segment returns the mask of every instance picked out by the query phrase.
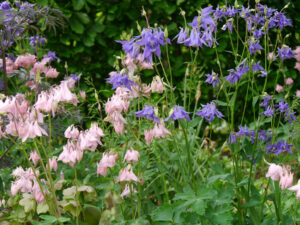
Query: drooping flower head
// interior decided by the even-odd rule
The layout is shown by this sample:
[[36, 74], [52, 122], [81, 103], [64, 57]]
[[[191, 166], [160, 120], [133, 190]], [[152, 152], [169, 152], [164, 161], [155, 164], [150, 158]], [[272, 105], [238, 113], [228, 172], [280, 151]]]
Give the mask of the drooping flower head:
[[211, 74], [206, 74], [207, 79], [204, 81], [210, 84], [212, 84], [212, 85], [214, 88], [217, 83], [221, 83], [220, 82], [218, 78], [218, 74], [213, 71], [212, 72]]
[[131, 90], [131, 86], [137, 85], [134, 82], [129, 79], [127, 74], [115, 74], [117, 75], [109, 76], [111, 77], [107, 79], [107, 83], [109, 83], [113, 85], [112, 89], [117, 89], [119, 87], [125, 87], [129, 89], [130, 90]]
[[290, 148], [294, 146], [294, 145], [287, 144], [287, 142], [279, 141], [279, 142], [275, 144], [271, 144], [266, 147], [267, 152], [268, 154], [275, 153], [273, 154], [278, 155], [284, 152], [287, 152], [292, 153], [292, 150]]
[[183, 109], [184, 108], [178, 105], [177, 105], [175, 106], [174, 106], [170, 113], [170, 116], [165, 119], [165, 121], [168, 121], [170, 119], [174, 120], [185, 119], [189, 121], [190, 121], [190, 116], [189, 118], [188, 112], [187, 112]]
[[159, 117], [158, 119], [155, 115], [155, 111], [153, 106], [147, 105], [146, 105], [144, 109], [136, 112], [135, 111], [135, 115], [138, 117], [146, 117], [148, 119], [152, 120], [157, 123], [159, 123]]
[[204, 107], [195, 114], [204, 118], [210, 122], [210, 123], [214, 120], [215, 116], [216, 116], [221, 119], [225, 116], [219, 111], [218, 111], [214, 102], [212, 102], [201, 106]]

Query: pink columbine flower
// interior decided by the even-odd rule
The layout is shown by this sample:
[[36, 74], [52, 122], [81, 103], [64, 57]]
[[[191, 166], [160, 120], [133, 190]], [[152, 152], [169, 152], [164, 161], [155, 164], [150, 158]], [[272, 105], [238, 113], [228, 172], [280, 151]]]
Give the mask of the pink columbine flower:
[[48, 78], [58, 78], [56, 77], [60, 74], [59, 73], [56, 69], [52, 68], [51, 68], [46, 72], [45, 76]]
[[77, 140], [79, 136], [79, 131], [73, 124], [67, 128], [64, 133], [64, 135], [65, 137], [70, 139]]
[[92, 123], [90, 129], [83, 132], [80, 132], [78, 143], [79, 143], [79, 148], [82, 150], [86, 150], [84, 149], [90, 150], [94, 152], [96, 149], [98, 144], [101, 145], [102, 145], [101, 139], [100, 138], [104, 136], [104, 134], [101, 128], [99, 128], [97, 123]]
[[119, 122], [115, 122], [114, 124], [113, 122], [114, 128], [116, 133], [120, 135], [122, 134], [124, 130], [124, 126], [123, 123]]
[[27, 55], [22, 55], [18, 56], [14, 64], [16, 68], [21, 67], [28, 68], [36, 63], [36, 56], [29, 54], [25, 54]]
[[[14, 63], [10, 58], [6, 58], [6, 71], [8, 74], [13, 72], [14, 68]], [[3, 61], [4, 60], [0, 59], [0, 67], [3, 67]]]
[[79, 93], [82, 99], [85, 100], [86, 98], [86, 92], [84, 91], [79, 91]]
[[[129, 185], [130, 184], [126, 184], [124, 189], [120, 196], [123, 198], [124, 197], [130, 194], [131, 192]], [[137, 192], [134, 188], [133, 190], [133, 186], [132, 188], [134, 193], [138, 193]]]
[[298, 184], [295, 185], [289, 188], [288, 189], [288, 190], [296, 192], [296, 198], [299, 199], [300, 199], [300, 184], [298, 180]]
[[153, 79], [152, 83], [151, 84], [151, 90], [152, 92], [163, 93], [164, 89], [164, 86], [162, 81], [160, 77], [159, 76], [155, 76]]
[[166, 129], [163, 121], [161, 121], [161, 122], [158, 126], [156, 123], [152, 131], [152, 135], [156, 138], [164, 138], [167, 134], [171, 134], [170, 131], [169, 131]]
[[132, 149], [128, 150], [127, 151], [124, 158], [127, 162], [128, 163], [133, 163], [137, 162], [140, 156], [139, 152], [131, 148]]
[[63, 147], [63, 150], [61, 154], [59, 155], [58, 160], [58, 161], [62, 161], [64, 163], [68, 164], [73, 167], [76, 162], [80, 162], [82, 159], [83, 155], [83, 151], [76, 146], [75, 143], [69, 140], [68, 140], [67, 144]]
[[117, 156], [118, 158], [118, 153], [114, 153], [111, 151], [108, 153], [104, 153], [101, 160], [97, 165], [97, 174], [101, 174], [102, 176], [106, 176], [107, 170], [107, 168], [112, 168], [116, 164]]
[[297, 69], [300, 73], [300, 62], [296, 62], [296, 63], [294, 68]]
[[293, 79], [291, 78], [287, 78], [285, 81], [286, 85], [290, 85], [294, 83]]
[[133, 172], [131, 167], [129, 170], [126, 166], [126, 168], [123, 168], [119, 173], [119, 175], [116, 180], [118, 182], [126, 182], [124, 181], [130, 182], [132, 181], [139, 182], [139, 180]]
[[285, 189], [292, 186], [293, 182], [293, 175], [288, 169], [284, 167], [282, 173], [280, 177], [280, 182], [279, 184], [282, 189]]
[[149, 130], [145, 130], [144, 133], [145, 138], [146, 142], [146, 143], [148, 146], [151, 142], [153, 138], [153, 131], [151, 130], [147, 131]]
[[40, 159], [39, 155], [36, 150], [34, 152], [33, 150], [30, 154], [29, 160], [30, 158], [33, 162], [36, 167]]
[[300, 90], [297, 90], [296, 93], [296, 97], [300, 98]]
[[276, 90], [279, 94], [280, 93], [283, 91], [283, 87], [281, 85], [277, 84], [276, 86]]
[[270, 165], [268, 171], [266, 175], [267, 179], [269, 176], [272, 180], [276, 181], [279, 180], [280, 177], [283, 171], [283, 168], [281, 166], [271, 163], [272, 164], [268, 164]]
[[52, 170], [57, 171], [58, 167], [57, 161], [57, 157], [54, 156], [52, 159], [49, 159], [50, 169], [50, 170], [54, 169]]
[[275, 56], [274, 52], [270, 52], [268, 55], [268, 60], [274, 61], [276, 58], [276, 54]]

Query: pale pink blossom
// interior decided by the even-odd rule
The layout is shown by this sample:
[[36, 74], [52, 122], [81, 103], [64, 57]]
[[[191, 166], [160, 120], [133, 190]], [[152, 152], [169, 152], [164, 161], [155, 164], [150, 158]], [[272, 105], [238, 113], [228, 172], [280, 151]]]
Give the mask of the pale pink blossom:
[[122, 134], [124, 130], [124, 126], [123, 123], [119, 122], [115, 122], [114, 124], [113, 122], [115, 132], [120, 135], [121, 134]]
[[63, 146], [63, 150], [59, 156], [58, 159], [58, 161], [62, 161], [64, 163], [68, 164], [73, 167], [76, 162], [80, 162], [82, 159], [83, 155], [83, 151], [75, 145], [75, 143], [69, 140], [65, 146]]
[[90, 129], [83, 132], [80, 132], [78, 143], [79, 143], [79, 147], [81, 150], [85, 150], [85, 149], [93, 151], [95, 151], [98, 144], [101, 145], [102, 145], [101, 139], [100, 138], [104, 136], [104, 134], [101, 128], [99, 128], [97, 123], [92, 123]]
[[40, 159], [39, 155], [36, 150], [34, 152], [33, 150], [30, 154], [29, 160], [30, 158], [33, 162], [36, 167]]
[[288, 190], [296, 192], [296, 198], [299, 199], [300, 199], [300, 184], [298, 180], [298, 184], [295, 185], [289, 188], [288, 189]]
[[143, 60], [143, 58], [142, 54], [139, 54], [137, 58], [137, 61], [142, 69], [153, 69], [153, 65], [152, 63], [148, 63]]
[[163, 92], [165, 89], [162, 81], [160, 77], [159, 76], [155, 76], [153, 79], [152, 83], [151, 84], [151, 90], [154, 94], [154, 92], [160, 93], [164, 93]]
[[124, 181], [130, 182], [132, 181], [139, 182], [139, 180], [133, 172], [131, 167], [129, 170], [126, 166], [126, 168], [123, 168], [119, 173], [119, 175], [116, 180], [118, 182], [126, 182]]
[[[120, 196], [123, 198], [124, 197], [130, 194], [131, 192], [129, 185], [130, 184], [126, 184], [124, 189]], [[133, 192], [136, 193], [138, 192], [134, 189], [133, 190], [133, 186], [132, 188]]]
[[288, 169], [284, 167], [282, 173], [280, 177], [280, 182], [279, 184], [282, 189], [285, 189], [292, 186], [293, 182], [293, 175]]
[[293, 79], [291, 78], [287, 78], [285, 81], [286, 85], [290, 85], [294, 83]]
[[276, 54], [275, 56], [274, 52], [270, 52], [268, 55], [268, 60], [274, 61], [276, 58]]
[[133, 73], [137, 68], [136, 64], [135, 64], [133, 59], [131, 58], [130, 54], [127, 53], [126, 57], [125, 55], [125, 60], [122, 60], [122, 65], [127, 67], [128, 70]]
[[116, 161], [118, 157], [118, 153], [114, 153], [111, 151], [108, 153], [103, 153], [102, 159], [100, 161], [97, 165], [97, 174], [101, 174], [102, 176], [106, 176], [107, 170], [107, 168], [113, 168], [116, 163]]
[[[10, 58], [6, 58], [6, 71], [8, 74], [13, 72], [14, 68], [14, 63]], [[0, 59], [0, 67], [3, 67], [3, 61], [4, 60]]]
[[[300, 46], [297, 46], [295, 50], [293, 50], [293, 52], [296, 56], [297, 55], [299, 54], [300, 56]], [[300, 60], [299, 59], [299, 61], [300, 61]]]
[[281, 166], [271, 163], [269, 167], [268, 171], [266, 175], [267, 179], [269, 177], [273, 180], [275, 181], [279, 180], [280, 177], [283, 171], [283, 168]]
[[151, 130], [147, 131], [149, 130], [145, 130], [144, 133], [145, 138], [146, 142], [146, 143], [148, 146], [151, 142], [153, 138], [153, 131]]
[[45, 201], [44, 196], [45, 195], [49, 194], [49, 191], [47, 190], [42, 191], [45, 193], [43, 194], [37, 181], [34, 181], [34, 184], [32, 190], [33, 193], [36, 201], [38, 202], [36, 203], [41, 203]]
[[46, 113], [52, 112], [53, 117], [55, 116], [55, 112], [57, 107], [57, 103], [56, 105], [54, 101], [53, 95], [48, 93], [44, 91], [42, 91], [38, 96], [36, 103], [35, 103], [34, 107], [39, 111], [48, 112]]
[[85, 100], [86, 98], [86, 92], [84, 91], [79, 91], [79, 93], [82, 99]]
[[56, 69], [52, 68], [51, 68], [46, 72], [45, 76], [48, 78], [56, 78], [59, 74], [59, 73]]
[[64, 135], [65, 137], [70, 139], [77, 140], [79, 136], [79, 131], [73, 124], [67, 128], [64, 133]]
[[54, 156], [54, 158], [53, 156], [50, 160], [49, 158], [50, 170], [54, 169], [52, 170], [57, 171], [58, 167], [57, 161], [57, 157]]
[[33, 68], [29, 71], [34, 74], [40, 73], [39, 74], [45, 73], [43, 74], [46, 74], [48, 72], [50, 67], [49, 68], [46, 64], [46, 62], [42, 62], [44, 61], [40, 62], [36, 62], [33, 66]]
[[277, 84], [276, 87], [276, 92], [281, 93], [283, 91], [283, 87], [281, 85]]
[[297, 69], [300, 73], [300, 62], [296, 62], [296, 63], [294, 68]]
[[131, 148], [132, 149], [127, 150], [127, 151], [124, 158], [127, 162], [128, 163], [133, 163], [137, 162], [140, 156], [139, 152]]
[[27, 55], [22, 55], [18, 56], [14, 64], [16, 68], [21, 67], [28, 68], [36, 63], [36, 56], [29, 54], [25, 54]]
[[300, 90], [297, 90], [296, 93], [296, 97], [300, 98]]
[[127, 111], [129, 107], [130, 103], [123, 98], [119, 95], [113, 95], [107, 102], [105, 105], [105, 110], [107, 114], [110, 114], [116, 111], [120, 113], [123, 112], [121, 111], [127, 112]]
[[155, 124], [155, 125], [152, 131], [152, 135], [156, 138], [164, 138], [167, 134], [171, 134], [170, 131], [169, 131], [166, 129], [163, 121], [162, 120], [160, 124]]

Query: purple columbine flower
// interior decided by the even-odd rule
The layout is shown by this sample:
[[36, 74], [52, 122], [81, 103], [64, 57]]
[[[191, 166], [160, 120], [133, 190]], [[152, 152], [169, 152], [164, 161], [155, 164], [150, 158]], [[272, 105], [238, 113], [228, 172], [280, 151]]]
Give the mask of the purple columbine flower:
[[43, 58], [51, 58], [51, 60], [58, 60], [58, 58], [55, 53], [56, 52], [49, 51], [48, 54], [43, 56]]
[[264, 70], [262, 71], [261, 72], [260, 77], [265, 77], [269, 74], [266, 73], [268, 72]]
[[244, 127], [240, 125], [239, 127], [239, 131], [235, 134], [238, 134], [236, 135], [240, 137], [241, 136], [246, 136], [248, 137], [254, 134], [255, 134], [255, 132], [251, 130], [248, 129], [246, 124]]
[[257, 52], [255, 51], [261, 50], [263, 49], [261, 45], [260, 45], [258, 40], [256, 43], [252, 40], [250, 40], [249, 43], [249, 47], [250, 55], [253, 55]]
[[269, 106], [269, 102], [272, 100], [272, 96], [266, 95], [268, 96], [265, 96], [261, 99], [263, 100], [261, 104], [259, 105], [262, 107], [268, 108], [267, 107]]
[[237, 136], [235, 132], [231, 132], [229, 138], [228, 139], [228, 143], [233, 144], [231, 143], [236, 143], [237, 141]]
[[289, 109], [288, 103], [285, 103], [283, 99], [280, 99], [279, 103], [274, 105], [276, 106], [274, 107], [277, 107], [277, 109], [275, 109], [281, 113], [284, 113], [288, 111]]
[[282, 30], [284, 27], [288, 26], [292, 26], [291, 21], [291, 20], [286, 17], [285, 14], [286, 13], [280, 12], [275, 12], [273, 18], [272, 18], [276, 24], [276, 26]]
[[140, 52], [140, 47], [139, 45], [135, 43], [136, 39], [140, 38], [141, 37], [140, 35], [138, 36], [133, 37], [130, 41], [115, 41], [118, 43], [122, 44], [122, 47], [123, 51], [124, 51], [129, 54], [133, 59], [137, 58]]
[[29, 36], [30, 44], [32, 47], [39, 46], [39, 45], [44, 46], [46, 42], [46, 38], [41, 37], [38, 35], [34, 36], [30, 37]]
[[270, 137], [266, 134], [268, 134], [265, 130], [261, 130], [258, 135], [258, 139], [261, 140], [266, 141], [270, 140]]
[[192, 47], [198, 47], [202, 48], [203, 44], [205, 44], [204, 40], [202, 40], [200, 36], [201, 36], [201, 32], [196, 28], [193, 28], [191, 31], [190, 37], [188, 38], [184, 41], [184, 45]]
[[252, 165], [255, 166], [256, 166], [255, 160], [256, 161], [254, 156], [253, 160], [251, 155], [247, 155], [247, 157], [250, 161], [251, 160]]
[[262, 36], [263, 35], [266, 33], [261, 30], [263, 29], [255, 29], [255, 31], [252, 31], [253, 37], [257, 40], [259, 40]]
[[224, 9], [226, 8], [224, 8], [220, 9], [218, 5], [214, 12], [213, 17], [214, 15], [214, 20], [215, 18], [218, 22], [218, 20], [222, 21], [222, 17], [225, 17], [226, 16], [225, 13]]
[[189, 112], [186, 112], [183, 107], [177, 105], [175, 106], [174, 106], [171, 112], [171, 115], [164, 120], [167, 121], [171, 118], [173, 120], [185, 119], [189, 121], [190, 121]]
[[229, 71], [229, 75], [225, 77], [224, 78], [232, 84], [236, 83], [237, 81], [241, 79], [243, 75], [249, 71], [249, 69], [248, 65], [244, 62], [243, 64], [237, 67], [236, 66], [236, 71], [233, 69], [227, 70]]
[[289, 120], [288, 121], [291, 125], [293, 121], [296, 121], [296, 117], [294, 116], [295, 112], [291, 112], [291, 111], [292, 110], [288, 109], [285, 114], [285, 120]]
[[11, 9], [9, 2], [5, 1], [1, 3], [0, 6], [0, 10], [2, 10], [6, 11]]
[[260, 61], [258, 61], [258, 62], [252, 65], [252, 71], [255, 72], [264, 70], [264, 68], [260, 65]]
[[278, 56], [283, 60], [290, 58], [294, 58], [295, 57], [293, 53], [292, 52], [291, 48], [287, 47], [289, 46], [283, 46], [285, 47], [280, 48], [282, 49], [278, 48], [278, 53], [277, 57]]
[[189, 29], [188, 28], [182, 29], [184, 28], [180, 27], [180, 32], [175, 36], [173, 40], [177, 38], [177, 43], [181, 44], [185, 42], [185, 41], [188, 37], [189, 33]]
[[204, 105], [201, 106], [204, 107], [195, 114], [204, 118], [210, 122], [210, 123], [214, 120], [215, 116], [216, 116], [221, 119], [223, 119], [224, 115], [219, 111], [218, 111], [214, 102], [211, 102], [211, 103]]
[[226, 30], [228, 29], [230, 32], [231, 33], [232, 33], [233, 25], [233, 19], [231, 18], [227, 20], [226, 23], [221, 29], [225, 31]]
[[231, 17], [235, 16], [238, 12], [237, 8], [236, 10], [234, 6], [228, 6], [226, 12], [226, 16]]
[[70, 74], [70, 77], [77, 82], [78, 80], [79, 82], [79, 76], [75, 74]]
[[216, 84], [221, 82], [219, 81], [218, 77], [218, 74], [216, 73], [212, 70], [212, 73], [210, 74], [206, 74], [207, 79], [204, 81], [210, 84], [212, 84], [212, 85], [214, 88]]
[[134, 112], [137, 117], [146, 117], [148, 119], [152, 120], [157, 123], [160, 123], [159, 117], [158, 119], [155, 115], [154, 107], [149, 105], [145, 105], [145, 108], [142, 110], [135, 112]]
[[260, 114], [266, 115], [264, 116], [271, 117], [274, 113], [274, 109], [270, 106], [268, 106], [265, 111], [264, 111]]
[[128, 76], [126, 75], [128, 74], [121, 75], [123, 74], [117, 74], [115, 75], [114, 75], [109, 78], [108, 78], [106, 83], [109, 83], [113, 85], [112, 89], [115, 89], [119, 87], [123, 86], [129, 89], [130, 90], [131, 90], [131, 86], [136, 85], [133, 81], [129, 80]]
[[282, 153], [283, 152], [287, 152], [292, 153], [291, 149], [290, 148], [295, 145], [290, 145], [286, 143], [288, 142], [279, 141], [279, 142], [275, 144], [271, 144], [266, 147], [267, 152], [268, 154], [275, 153], [273, 154], [278, 155]]

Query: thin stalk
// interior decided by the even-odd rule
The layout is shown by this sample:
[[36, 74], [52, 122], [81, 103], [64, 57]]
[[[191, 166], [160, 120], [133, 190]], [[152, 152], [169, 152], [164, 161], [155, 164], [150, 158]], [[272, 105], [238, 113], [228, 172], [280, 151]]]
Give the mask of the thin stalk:
[[6, 61], [5, 50], [3, 46], [2, 48], [2, 57], [3, 69], [3, 73], [4, 89], [4, 93], [6, 96], [8, 92], [7, 81], [7, 76], [6, 65]]
[[76, 164], [74, 164], [75, 181], [76, 191], [75, 195], [76, 201], [76, 225], [79, 225], [79, 203], [78, 188], [78, 182], [77, 173]]

